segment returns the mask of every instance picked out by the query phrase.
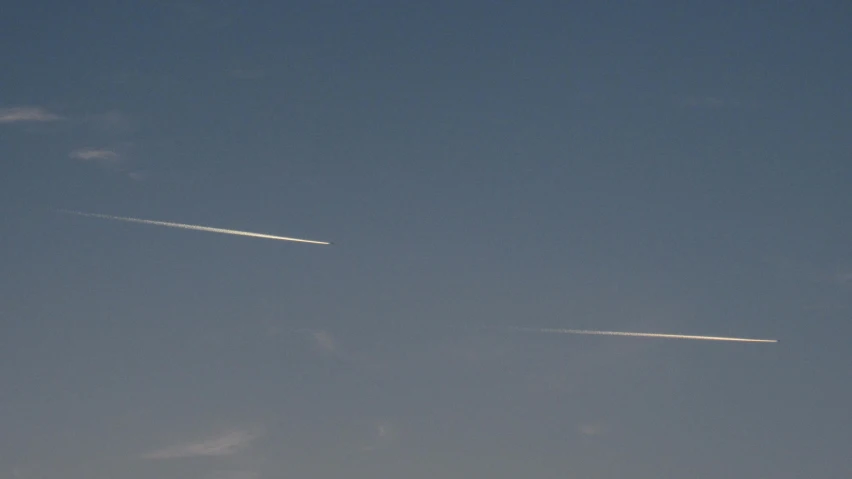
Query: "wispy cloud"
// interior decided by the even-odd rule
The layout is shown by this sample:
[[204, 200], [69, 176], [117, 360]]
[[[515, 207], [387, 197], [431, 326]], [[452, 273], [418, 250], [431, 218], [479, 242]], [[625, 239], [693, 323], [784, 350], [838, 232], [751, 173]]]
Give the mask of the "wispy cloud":
[[246, 449], [257, 436], [255, 432], [243, 430], [231, 431], [217, 436], [199, 441], [176, 445], [144, 454], [143, 457], [149, 459], [171, 459], [193, 457], [211, 457], [231, 455]]
[[149, 173], [135, 164], [136, 155], [133, 154], [136, 149], [136, 145], [131, 139], [136, 127], [135, 121], [126, 114], [115, 110], [102, 113], [80, 116], [79, 121], [88, 130], [86, 134], [90, 137], [100, 138], [100, 140], [86, 141], [90, 144], [96, 142], [102, 144], [95, 147], [90, 146], [72, 151], [69, 156], [80, 161], [94, 164], [124, 175], [130, 179], [138, 182], [148, 179]]
[[[344, 354], [338, 342], [334, 336], [326, 330], [314, 329], [299, 329], [298, 331], [308, 333], [312, 340], [313, 345], [316, 351], [325, 356], [332, 357], [338, 357], [339, 359], [343, 359]], [[276, 334], [280, 333], [280, 330], [276, 330]]]
[[141, 170], [135, 170], [137, 171], [132, 171], [128, 173], [128, 177], [133, 180], [138, 181], [143, 181], [147, 180], [150, 176], [148, 172]]
[[69, 157], [84, 163], [92, 164], [104, 169], [125, 175], [130, 179], [137, 182], [141, 182], [147, 180], [150, 176], [149, 171], [134, 168], [128, 150], [132, 148], [132, 143], [124, 143], [113, 147], [87, 147], [74, 150], [69, 153]]
[[372, 425], [372, 433], [370, 434], [369, 443], [361, 448], [365, 452], [375, 451], [379, 449], [383, 449], [389, 447], [395, 442], [398, 435], [395, 425], [389, 421], [383, 420]]
[[326, 330], [318, 329], [308, 329], [304, 328], [296, 331], [309, 334], [313, 348], [319, 355], [324, 357], [329, 360], [359, 367], [367, 370], [376, 371], [386, 369], [386, 365], [371, 358], [340, 343], [337, 337]]
[[120, 155], [115, 150], [104, 148], [96, 148], [86, 147], [88, 148], [83, 148], [72, 151], [69, 155], [71, 158], [86, 161], [91, 161], [107, 163], [114, 163], [120, 161], [121, 159]]
[[0, 123], [38, 122], [45, 122], [61, 120], [62, 117], [47, 110], [41, 107], [27, 107], [13, 107], [0, 109]]
[[338, 343], [332, 335], [326, 331], [322, 330], [315, 330], [310, 332], [315, 342], [316, 347], [322, 352], [326, 354], [333, 355], [339, 353]]
[[585, 424], [579, 426], [578, 430], [582, 435], [587, 436], [600, 436], [604, 435], [607, 431], [607, 429], [604, 425], [595, 423]]

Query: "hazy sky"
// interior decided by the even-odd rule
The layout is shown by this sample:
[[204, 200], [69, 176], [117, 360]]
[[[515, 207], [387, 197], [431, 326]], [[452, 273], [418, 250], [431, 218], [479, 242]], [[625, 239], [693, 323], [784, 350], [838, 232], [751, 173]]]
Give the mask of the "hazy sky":
[[[518, 478], [623, 479], [852, 477], [852, 323], [852, 89], [852, 5], [847, 1], [476, 2], [472, 1], [109, 2], [13, 1], [0, 19], [0, 479]], [[329, 241], [332, 246], [279, 242], [64, 215], [57, 208], [170, 221]], [[778, 345], [520, 333], [511, 327], [587, 329], [778, 338]]]

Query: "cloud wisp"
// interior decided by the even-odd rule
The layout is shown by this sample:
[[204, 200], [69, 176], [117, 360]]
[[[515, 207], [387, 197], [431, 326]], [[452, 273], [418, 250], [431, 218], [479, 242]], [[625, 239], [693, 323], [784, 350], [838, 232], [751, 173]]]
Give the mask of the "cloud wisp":
[[305, 328], [297, 330], [300, 332], [308, 333], [311, 338], [313, 347], [318, 354], [327, 358], [343, 361], [349, 361], [353, 359], [349, 355], [341, 346], [338, 340], [328, 331], [320, 329], [312, 329]]
[[254, 432], [238, 430], [229, 432], [207, 439], [173, 446], [153, 451], [142, 455], [143, 458], [157, 460], [176, 459], [194, 457], [215, 457], [232, 455], [246, 449], [257, 436]]
[[586, 330], [550, 328], [528, 328], [512, 327], [513, 331], [542, 333], [559, 334], [594, 335], [617, 336], [648, 338], [673, 339], [699, 340], [741, 342], [756, 343], [776, 343], [780, 341], [776, 339], [759, 339], [732, 337], [710, 336], [673, 334], [653, 333], [626, 332], [608, 331]]
[[32, 107], [26, 106], [24, 107], [18, 107], [4, 108], [0, 109], [0, 123], [40, 122], [58, 121], [64, 118], [41, 107]]
[[378, 422], [372, 426], [373, 431], [370, 435], [370, 442], [360, 449], [365, 452], [370, 452], [391, 447], [396, 440], [397, 432], [394, 424], [388, 421], [383, 420]]
[[598, 436], [602, 436], [607, 433], [607, 429], [604, 425], [597, 423], [586, 423], [588, 424], [583, 424], [578, 427], [578, 431], [581, 435], [586, 436], [593, 437]]
[[[312, 348], [317, 355], [325, 360], [357, 367], [366, 371], [372, 371], [374, 372], [384, 370], [388, 366], [360, 352], [346, 347], [335, 335], [328, 331], [323, 329], [300, 328], [293, 331], [293, 332], [306, 335], [310, 341]], [[280, 334], [282, 330], [278, 330], [273, 334]]]
[[104, 163], [115, 163], [120, 161], [121, 159], [120, 155], [115, 150], [104, 148], [82, 148], [77, 150], [72, 151], [69, 155], [71, 158], [86, 161], [92, 161]]
[[331, 334], [324, 330], [311, 330], [309, 331], [315, 342], [316, 347], [325, 354], [332, 355], [338, 355], [340, 352], [337, 342]]

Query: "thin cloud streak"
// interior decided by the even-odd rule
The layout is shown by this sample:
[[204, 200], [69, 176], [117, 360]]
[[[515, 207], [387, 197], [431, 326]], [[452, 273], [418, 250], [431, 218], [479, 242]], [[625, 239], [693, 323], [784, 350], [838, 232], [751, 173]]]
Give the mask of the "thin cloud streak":
[[373, 427], [373, 431], [370, 443], [362, 447], [361, 450], [365, 452], [369, 452], [376, 451], [380, 449], [385, 449], [392, 446], [396, 440], [397, 436], [397, 432], [393, 423], [384, 420], [376, 423]]
[[329, 245], [333, 243], [327, 242], [287, 237], [220, 228], [169, 222], [115, 216], [66, 210], [59, 210], [59, 212], [81, 216], [114, 220], [169, 227], [208, 232], [241, 236], [297, 242], [316, 244]]
[[311, 335], [312, 335], [315, 341], [318, 348], [327, 353], [331, 354], [335, 354], [338, 352], [338, 348], [337, 343], [333, 337], [327, 331], [321, 330], [311, 331]]
[[320, 354], [324, 356], [341, 360], [346, 360], [350, 359], [348, 355], [341, 348], [337, 340], [332, 334], [325, 330], [305, 329], [301, 329], [300, 331], [309, 333], [313, 340], [314, 347]]
[[0, 123], [38, 122], [45, 122], [61, 120], [62, 116], [52, 113], [41, 107], [13, 107], [9, 108], [0, 109]]
[[160, 460], [193, 457], [213, 457], [231, 455], [243, 450], [249, 446], [251, 441], [255, 439], [256, 434], [246, 431], [232, 431], [219, 436], [201, 441], [178, 445], [154, 451], [143, 455], [142, 458]]
[[579, 427], [578, 430], [582, 435], [587, 436], [601, 436], [606, 433], [606, 429], [603, 425], [595, 423], [589, 424], [584, 424]]
[[101, 148], [83, 148], [71, 152], [69, 155], [71, 158], [86, 161], [111, 162], [115, 162], [120, 160], [119, 154], [112, 150]]
[[672, 334], [652, 333], [624, 332], [610, 331], [584, 330], [549, 328], [524, 328], [514, 327], [510, 329], [515, 331], [543, 333], [562, 334], [593, 335], [619, 336], [649, 338], [674, 339], [701, 340], [760, 343], [776, 343], [780, 340], [774, 339], [759, 339], [730, 337], [708, 336]]

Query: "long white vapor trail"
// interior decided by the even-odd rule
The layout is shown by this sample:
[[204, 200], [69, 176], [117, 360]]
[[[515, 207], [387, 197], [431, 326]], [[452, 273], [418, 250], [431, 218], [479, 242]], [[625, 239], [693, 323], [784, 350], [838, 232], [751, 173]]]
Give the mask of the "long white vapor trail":
[[65, 210], [59, 210], [60, 212], [82, 216], [146, 224], [177, 228], [200, 231], [241, 236], [268, 239], [316, 244], [329, 245], [333, 243], [327, 242], [310, 240], [279, 236], [228, 229], [186, 224], [125, 217]]
[[595, 335], [618, 336], [673, 339], [703, 340], [716, 341], [749, 342], [750, 343], [778, 343], [777, 339], [760, 339], [729, 337], [690, 335], [653, 333], [626, 332], [608, 331], [584, 330], [544, 328], [524, 328], [514, 327], [510, 329], [517, 331], [560, 334]]

